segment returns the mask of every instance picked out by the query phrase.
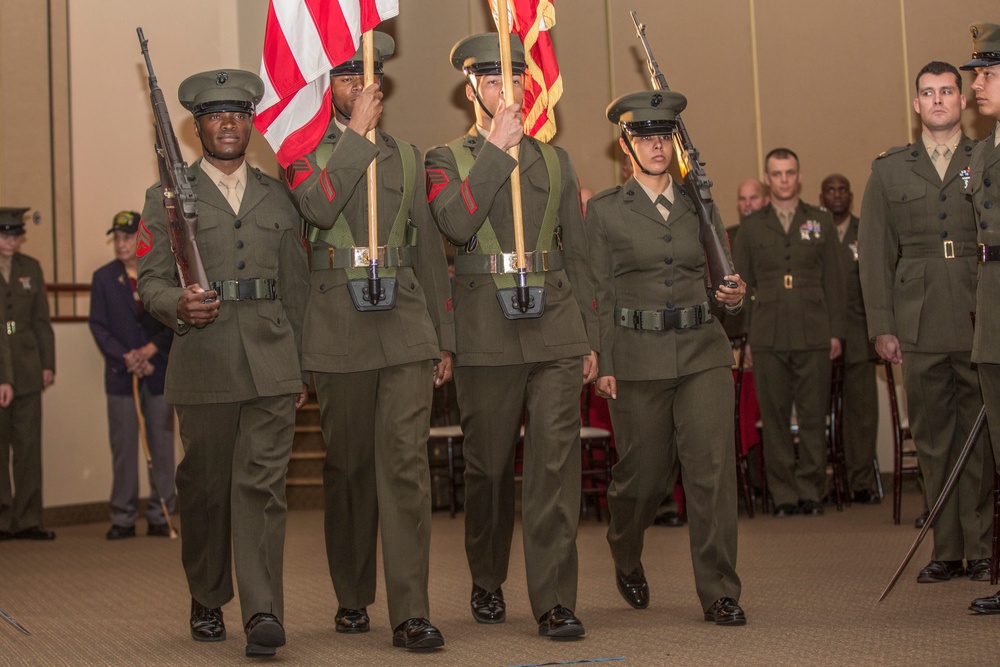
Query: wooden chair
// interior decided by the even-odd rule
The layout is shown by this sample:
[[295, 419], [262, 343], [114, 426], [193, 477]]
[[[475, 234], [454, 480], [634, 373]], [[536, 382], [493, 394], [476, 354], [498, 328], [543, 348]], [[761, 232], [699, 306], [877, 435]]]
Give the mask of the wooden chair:
[[843, 355], [831, 362], [831, 377], [830, 410], [827, 429], [829, 448], [828, 452], [830, 465], [832, 470], [833, 491], [837, 510], [842, 512], [844, 504], [850, 504], [851, 500], [843, 444], [843, 401], [845, 366]]
[[581, 429], [580, 433], [582, 461], [581, 484], [581, 516], [586, 517], [588, 513], [588, 504], [594, 504], [598, 521], [602, 520], [601, 500], [602, 496], [606, 503], [607, 490], [611, 480], [612, 456], [612, 435], [611, 430], [590, 426], [590, 413], [593, 385], [588, 384], [583, 388], [581, 396]]
[[[464, 486], [464, 471], [465, 467], [462, 451], [464, 436], [459, 424], [452, 424], [451, 397], [454, 385], [451, 381], [440, 388], [444, 405], [443, 416], [444, 425], [431, 426], [428, 442], [428, 455], [432, 477], [435, 472], [447, 473], [450, 517], [454, 518], [460, 506], [458, 498], [458, 489]], [[444, 466], [442, 467], [439, 453], [441, 448], [445, 449]]]
[[893, 475], [893, 522], [898, 525], [900, 521], [900, 511], [903, 476], [919, 476], [920, 469], [915, 446], [911, 448], [903, 446], [908, 441], [912, 443], [913, 438], [909, 428], [901, 423], [900, 413], [892, 364], [884, 359], [882, 363], [885, 369], [887, 377], [887, 386], [892, 425], [894, 462]]

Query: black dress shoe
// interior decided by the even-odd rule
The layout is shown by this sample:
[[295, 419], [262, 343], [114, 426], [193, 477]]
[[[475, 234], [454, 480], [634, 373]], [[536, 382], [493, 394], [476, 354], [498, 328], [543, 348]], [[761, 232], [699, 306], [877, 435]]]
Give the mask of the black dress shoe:
[[352, 634], [368, 632], [370, 629], [370, 620], [366, 608], [354, 609], [339, 607], [335, 619], [335, 632]]
[[638, 609], [644, 609], [648, 607], [649, 603], [649, 590], [647, 581], [644, 575], [643, 569], [640, 563], [630, 574], [626, 575], [617, 569], [615, 570], [617, 587], [620, 594], [631, 607]]
[[675, 511], [670, 510], [656, 517], [653, 521], [654, 525], [672, 527], [683, 527], [687, 522], [686, 518]]
[[810, 500], [804, 500], [799, 503], [801, 514], [808, 516], [822, 516], [824, 513], [824, 509], [818, 502]]
[[785, 503], [774, 507], [773, 516], [781, 518], [793, 516], [800, 514], [800, 510], [798, 506], [789, 503]]
[[853, 495], [853, 502], [865, 505], [877, 505], [881, 503], [881, 499], [875, 491], [868, 489], [855, 491]]
[[13, 533], [6, 531], [0, 531], [0, 541], [4, 541], [9, 540], [13, 538]]
[[220, 607], [212, 608], [205, 607], [192, 597], [190, 625], [192, 638], [197, 641], [206, 642], [215, 642], [224, 640], [226, 636], [226, 631], [223, 619], [223, 613]]
[[277, 648], [285, 645], [285, 632], [277, 617], [269, 613], [255, 613], [244, 627], [247, 637], [247, 643], [245, 655], [249, 657], [256, 656], [274, 656]]
[[160, 537], [170, 537], [170, 529], [167, 523], [160, 524], [149, 524], [147, 530], [147, 536]]
[[490, 592], [479, 586], [474, 584], [471, 597], [471, 606], [473, 618], [479, 623], [490, 624], [502, 623], [505, 619], [505, 603], [502, 590], [499, 586], [495, 592]]
[[122, 526], [112, 525], [106, 534], [106, 540], [117, 540], [135, 537], [136, 534], [134, 526], [130, 526], [126, 527]]
[[1000, 614], [1000, 590], [990, 596], [974, 599], [968, 608], [972, 611], [979, 614]]
[[438, 648], [444, 645], [444, 640], [439, 630], [426, 619], [420, 618], [413, 618], [402, 623], [395, 628], [393, 635], [393, 646], [414, 650]]
[[925, 510], [914, 522], [914, 528], [919, 529], [923, 528], [929, 516], [929, 510]]
[[28, 529], [13, 534], [13, 539], [49, 541], [53, 540], [57, 537], [53, 531], [43, 529], [38, 527]]
[[584, 635], [585, 631], [583, 624], [573, 613], [573, 611], [566, 608], [561, 605], [557, 605], [539, 618], [539, 635], [557, 639], [577, 637]]
[[933, 583], [946, 581], [965, 575], [965, 570], [961, 560], [953, 561], [938, 561], [936, 560], [931, 562], [920, 571], [917, 578], [917, 583]]
[[973, 559], [968, 561], [966, 572], [966, 576], [971, 580], [975, 581], [984, 582], [990, 580], [990, 559]]
[[722, 597], [715, 601], [704, 613], [704, 620], [714, 622], [718, 625], [729, 625], [734, 626], [746, 624], [746, 617], [744, 612], [735, 599], [727, 597]]

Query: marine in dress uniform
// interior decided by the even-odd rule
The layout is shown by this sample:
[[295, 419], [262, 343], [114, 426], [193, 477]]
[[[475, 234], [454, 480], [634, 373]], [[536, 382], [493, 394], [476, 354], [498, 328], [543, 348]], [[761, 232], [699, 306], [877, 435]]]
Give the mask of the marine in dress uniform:
[[[765, 161], [765, 175], [771, 190], [771, 204], [743, 218], [734, 249], [735, 268], [751, 288], [756, 289], [747, 342], [752, 349], [756, 387], [762, 416], [767, 482], [775, 502], [774, 516], [817, 515], [824, 513], [819, 501], [825, 492], [827, 455], [826, 416], [829, 410], [831, 360], [841, 354], [840, 338], [844, 335], [844, 288], [836, 233], [829, 212], [799, 200], [800, 173], [798, 157], [788, 149], [772, 149]], [[791, 407], [795, 404], [800, 442], [797, 459], [790, 429]]]
[[221, 607], [233, 597], [231, 563], [234, 557], [248, 654], [268, 655], [284, 644], [282, 570], [286, 511], [285, 476], [292, 445], [296, 405], [306, 402], [300, 366], [301, 327], [308, 277], [305, 253], [299, 237], [299, 218], [283, 183], [247, 165], [244, 159], [254, 108], [264, 89], [258, 76], [235, 69], [194, 74], [179, 86], [180, 103], [195, 115], [195, 134], [201, 139], [203, 155], [188, 170], [188, 179], [198, 198], [199, 224], [197, 238], [211, 290], [203, 293], [197, 285], [179, 286], [169, 240], [161, 185], [148, 189], [138, 241], [140, 297], [153, 315], [176, 332], [167, 369], [165, 396], [176, 408], [185, 455], [176, 474], [182, 524], [182, 558], [192, 597], [191, 634], [197, 641], [221, 641], [226, 636]]
[[[619, 97], [607, 108], [607, 118], [622, 128], [620, 143], [634, 164], [634, 175], [622, 186], [603, 191], [590, 201], [586, 222], [594, 273], [601, 338], [597, 393], [608, 399], [618, 455], [608, 493], [610, 520], [608, 539], [615, 564], [617, 589], [631, 606], [642, 609], [649, 605], [649, 589], [641, 562], [644, 532], [653, 522], [658, 506], [669, 491], [667, 481], [678, 462], [684, 482], [696, 587], [705, 619], [721, 625], [745, 625], [746, 617], [738, 602], [742, 585], [735, 569], [737, 549], [737, 510], [733, 428], [719, 428], [718, 416], [734, 409], [731, 345], [720, 322], [710, 314], [710, 297], [730, 312], [739, 310], [746, 287], [737, 275], [727, 276], [737, 287], [723, 286], [712, 298], [708, 294], [705, 254], [699, 239], [699, 218], [684, 189], [673, 182], [668, 171], [672, 154], [671, 134], [687, 99], [675, 92], [648, 91]], [[725, 243], [725, 229], [716, 214], [716, 233]]]
[[[442, 233], [456, 246], [454, 302], [456, 336], [455, 379], [464, 435], [466, 550], [473, 581], [471, 607], [476, 621], [497, 624], [506, 618], [501, 586], [507, 575], [514, 520], [514, 453], [525, 411], [522, 516], [529, 597], [540, 635], [552, 637], [580, 636], [585, 630], [575, 614], [578, 566], [575, 540], [580, 509], [581, 459], [579, 444], [581, 383], [596, 378], [597, 331], [588, 253], [579, 202], [577, 177], [566, 152], [524, 136], [520, 106], [524, 52], [520, 42], [512, 37], [515, 105], [503, 106], [498, 35], [479, 34], [460, 41], [451, 52], [452, 65], [470, 78], [465, 93], [475, 107], [477, 123], [465, 136], [428, 152], [426, 163], [429, 206]], [[524, 318], [511, 300], [515, 282], [510, 269], [514, 239], [510, 173], [520, 168], [528, 283], [536, 310], [544, 302], [542, 315]], [[505, 151], [518, 146], [518, 163]]]
[[[971, 195], [977, 227], [977, 257], [980, 261], [976, 297], [976, 317], [972, 356], [978, 371], [995, 461], [1000, 469], [1000, 345], [1000, 262], [1000, 133], [1000, 24], [978, 23], [970, 26], [973, 43], [973, 58], [959, 69], [973, 71], [975, 75], [972, 86], [980, 113], [998, 121], [992, 133], [976, 145], [972, 152], [966, 192]], [[969, 607], [972, 611], [983, 614], [1000, 614], [1000, 591], [992, 595], [974, 600]]]
[[146, 310], [138, 296], [136, 248], [140, 214], [132, 211], [121, 211], [113, 217], [113, 224], [106, 234], [112, 235], [116, 259], [98, 269], [92, 277], [89, 327], [105, 360], [105, 383], [113, 473], [110, 503], [111, 527], [105, 536], [110, 540], [128, 538], [136, 536], [134, 523], [139, 513], [139, 487], [138, 458], [139, 424], [133, 391], [133, 376], [138, 377], [138, 388], [147, 444], [152, 464], [149, 474], [151, 493], [145, 511], [150, 536], [170, 537], [170, 530], [159, 499], [171, 513], [175, 510], [174, 412], [163, 396], [168, 356], [173, 336], [172, 330], [154, 317]]
[[18, 251], [25, 233], [23, 216], [29, 209], [1, 208], [0, 213], [0, 303], [5, 330], [0, 333], [5, 339], [0, 345], [0, 442], [0, 540], [13, 539], [53, 540], [55, 533], [42, 527], [41, 392], [54, 382], [55, 356], [54, 332], [51, 325], [42, 269], [38, 261]]
[[821, 183], [820, 202], [832, 214], [840, 246], [846, 298], [843, 395], [843, 443], [848, 479], [849, 491], [853, 492], [853, 501], [862, 504], [878, 504], [881, 500], [876, 490], [875, 469], [873, 463], [876, 456], [877, 442], [878, 410], [876, 368], [873, 362], [878, 359], [873, 343], [869, 340], [858, 263], [858, 238], [859, 218], [851, 214], [853, 195], [849, 180], [841, 174], [831, 174]]
[[[293, 200], [310, 226], [311, 282], [303, 332], [303, 368], [313, 372], [327, 447], [324, 475], [326, 549], [339, 606], [334, 625], [338, 632], [367, 632], [370, 625], [366, 607], [375, 600], [377, 537], [380, 529], [393, 645], [414, 649], [443, 646], [442, 634], [429, 622], [428, 579], [431, 509], [427, 448], [433, 388], [451, 377], [451, 353], [455, 349], [452, 313], [445, 306], [451, 292], [443, 243], [426, 204], [424, 164], [417, 149], [378, 130], [374, 145], [364, 135], [376, 126], [381, 109], [379, 86], [363, 87], [363, 58], [361, 50], [331, 72], [334, 115], [318, 149], [287, 167], [286, 178]], [[356, 262], [354, 249], [367, 251], [368, 223], [366, 171], [372, 160], [376, 161], [380, 270], [384, 282], [395, 280], [397, 290], [392, 308], [376, 310], [354, 302], [348, 288], [352, 280], [367, 286], [367, 259]], [[394, 42], [387, 34], [374, 32], [375, 72], [381, 77], [383, 62], [393, 54]]]
[[[964, 189], [974, 142], [961, 133], [960, 118], [965, 102], [957, 69], [947, 63], [931, 62], [916, 77], [917, 96], [912, 104], [922, 120], [922, 137], [915, 143], [887, 151], [874, 160], [863, 200], [858, 242], [861, 278], [869, 333], [881, 358], [902, 364], [910, 427], [917, 449], [928, 507], [933, 507], [964, 445], [982, 404], [978, 378], [972, 366], [973, 324], [970, 314], [975, 308], [977, 262], [975, 214]], [[918, 582], [933, 583], [962, 576], [967, 571], [962, 558], [968, 559], [968, 575], [979, 580], [988, 578], [989, 534], [991, 527], [992, 466], [985, 437], [975, 446], [954, 494], [945, 505], [934, 527], [934, 549], [931, 562], [918, 574]]]

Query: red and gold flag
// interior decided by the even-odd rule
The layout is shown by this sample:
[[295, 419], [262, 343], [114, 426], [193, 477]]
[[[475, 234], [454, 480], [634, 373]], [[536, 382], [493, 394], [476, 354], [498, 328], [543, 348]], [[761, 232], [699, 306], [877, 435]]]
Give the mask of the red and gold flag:
[[[508, 14], [511, 18], [510, 22], [511, 32], [518, 34], [524, 44], [527, 68], [524, 84], [524, 97], [525, 129], [529, 134], [542, 141], [549, 141], [557, 131], [553, 109], [562, 94], [562, 80], [549, 31], [555, 24], [554, 0], [507, 0]], [[497, 10], [495, 0], [488, 0], [495, 17]]]

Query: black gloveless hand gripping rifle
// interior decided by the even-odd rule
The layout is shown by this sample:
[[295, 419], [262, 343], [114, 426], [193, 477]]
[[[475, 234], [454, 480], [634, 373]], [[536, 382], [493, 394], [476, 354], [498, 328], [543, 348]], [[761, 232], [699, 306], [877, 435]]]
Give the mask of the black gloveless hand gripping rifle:
[[[712, 183], [707, 177], [699, 157], [699, 151], [695, 148], [683, 121], [678, 113], [672, 140], [678, 167], [699, 219], [699, 239], [705, 252], [712, 289], [712, 299], [721, 285], [737, 288], [736, 282], [724, 278], [735, 273], [713, 223], [715, 205], [711, 192]], [[630, 14], [646, 56], [646, 61], [653, 88], [659, 90], [670, 90], [666, 80], [653, 55], [645, 35], [645, 25], [639, 22], [634, 10]]]
[[142, 28], [138, 27], [137, 33], [147, 70], [156, 137], [156, 151], [169, 237], [182, 287], [197, 283], [205, 292], [211, 289], [196, 240], [198, 224], [197, 197], [187, 178], [188, 165], [182, 160], [179, 144], [172, 127], [166, 102], [154, 74]]

